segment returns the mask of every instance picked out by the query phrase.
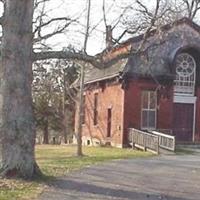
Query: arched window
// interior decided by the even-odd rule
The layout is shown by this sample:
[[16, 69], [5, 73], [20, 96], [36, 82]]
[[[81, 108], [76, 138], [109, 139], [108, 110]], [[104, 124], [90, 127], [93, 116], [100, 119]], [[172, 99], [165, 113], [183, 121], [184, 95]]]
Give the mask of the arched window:
[[175, 63], [176, 65], [176, 77], [174, 81], [175, 86], [174, 87], [174, 91], [175, 95], [186, 95], [193, 96], [194, 94], [195, 88], [196, 70], [196, 63], [194, 59], [190, 54], [186, 53], [179, 53], [181, 54], [177, 55]]

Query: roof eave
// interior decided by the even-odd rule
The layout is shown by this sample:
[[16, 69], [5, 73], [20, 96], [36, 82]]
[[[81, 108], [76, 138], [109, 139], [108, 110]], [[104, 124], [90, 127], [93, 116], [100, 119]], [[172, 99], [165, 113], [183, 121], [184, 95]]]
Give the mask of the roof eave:
[[120, 72], [109, 76], [108, 76], [97, 79], [96, 79], [89, 81], [88, 81], [84, 83], [85, 85], [97, 82], [105, 80], [114, 78], [120, 75]]

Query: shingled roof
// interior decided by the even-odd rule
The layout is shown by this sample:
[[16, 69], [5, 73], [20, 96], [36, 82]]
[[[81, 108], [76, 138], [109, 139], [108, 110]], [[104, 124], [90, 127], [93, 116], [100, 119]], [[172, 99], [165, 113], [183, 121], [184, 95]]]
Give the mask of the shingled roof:
[[[179, 49], [186, 47], [194, 47], [200, 50], [200, 27], [196, 24], [187, 18], [182, 19], [177, 21], [172, 24], [165, 25], [159, 29], [159, 33], [157, 30], [152, 30], [149, 34], [144, 48], [148, 49], [144, 54], [142, 53], [130, 55], [127, 59], [123, 59], [114, 64], [109, 67], [101, 69], [90, 66], [87, 69], [85, 77], [85, 83], [89, 83], [93, 82], [107, 79], [115, 77], [123, 73], [123, 77], [132, 76], [132, 77], [141, 76], [145, 77], [152, 76], [161, 76], [172, 77], [173, 61]], [[104, 51], [110, 55], [120, 54], [119, 53], [128, 47], [133, 49], [137, 49], [139, 44], [143, 40], [144, 34], [136, 37], [131, 38], [119, 45], [114, 47], [110, 50]]]
[[112, 65], [109, 67], [101, 69], [91, 66], [93, 65], [88, 66], [85, 75], [85, 83], [90, 83], [95, 82], [101, 80], [109, 79], [117, 76], [124, 71], [125, 65], [126, 67], [127, 61], [129, 59], [121, 59], [116, 63]]

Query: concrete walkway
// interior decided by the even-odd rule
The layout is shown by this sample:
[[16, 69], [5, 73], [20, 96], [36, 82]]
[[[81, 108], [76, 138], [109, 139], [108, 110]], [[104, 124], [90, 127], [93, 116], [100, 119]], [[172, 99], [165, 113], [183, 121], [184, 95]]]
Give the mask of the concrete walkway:
[[196, 153], [195, 155], [164, 155], [151, 158], [114, 161], [106, 164], [88, 167], [79, 172], [76, 172], [54, 182], [39, 198], [39, 200], [111, 200], [109, 199], [118, 200], [200, 200], [200, 153]]

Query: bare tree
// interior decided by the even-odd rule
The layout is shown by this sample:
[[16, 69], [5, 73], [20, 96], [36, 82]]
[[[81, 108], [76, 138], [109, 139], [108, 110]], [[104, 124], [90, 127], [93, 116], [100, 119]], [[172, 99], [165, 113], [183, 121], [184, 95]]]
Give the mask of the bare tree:
[[[32, 79], [32, 63], [37, 59], [60, 58], [82, 60], [93, 63], [98, 63], [93, 56], [89, 56], [81, 52], [68, 51], [70, 50], [55, 52], [43, 52], [37, 53], [33, 52], [33, 32], [32, 28], [34, 4], [33, 0], [7, 0], [4, 2], [4, 13], [0, 20], [3, 29], [2, 44], [2, 56], [1, 61], [3, 81], [2, 82], [2, 94], [3, 98], [2, 113], [2, 123], [3, 125], [1, 130], [2, 144], [2, 161], [1, 176], [18, 176], [26, 178], [30, 178], [41, 173], [35, 161], [34, 147], [35, 143], [35, 125], [33, 113], [31, 87]], [[38, 32], [39, 39], [50, 37], [49, 34], [44, 36], [41, 35], [40, 28], [41, 27], [54, 21], [53, 19], [43, 24], [40, 18], [40, 26], [37, 27], [34, 32]], [[42, 3], [42, 1], [37, 1], [38, 3]], [[58, 21], [63, 19], [54, 19]], [[61, 32], [57, 30], [56, 32]]]
[[181, 0], [184, 5], [185, 8], [187, 13], [187, 17], [192, 20], [195, 18], [200, 9], [200, 1], [198, 0]]
[[[84, 85], [85, 67], [84, 63], [82, 66], [81, 64], [81, 72], [80, 89], [79, 106], [78, 124], [77, 133], [77, 156], [81, 156], [83, 155], [82, 148], [82, 123], [84, 111], [83, 109], [84, 109], [83, 101]], [[87, 45], [89, 34], [90, 17], [91, 5], [91, 0], [87, 0], [88, 8], [86, 23], [86, 29], [84, 42], [84, 46], [83, 51], [86, 56], [87, 54], [86, 49], [87, 51]]]
[[[2, 176], [16, 176], [16, 175], [27, 178], [33, 177], [35, 175], [41, 173], [35, 161], [34, 149], [35, 141], [35, 125], [33, 113], [31, 89], [32, 77], [32, 64], [38, 54], [33, 52], [33, 33], [32, 26], [33, 18], [34, 0], [24, 0], [20, 1], [16, 0], [7, 0], [4, 2], [4, 13], [0, 20], [3, 29], [2, 44], [2, 57], [1, 62], [3, 78], [2, 83], [3, 106], [2, 111], [2, 127], [1, 131], [2, 145], [2, 167], [1, 171]], [[63, 52], [67, 55], [66, 58], [70, 58], [74, 54], [76, 58], [81, 59], [86, 56], [79, 53]], [[36, 28], [41, 39], [45, 36], [40, 36], [40, 29]], [[52, 53], [50, 57], [54, 57]], [[44, 24], [40, 25], [44, 27]], [[47, 22], [51, 23], [52, 21]]]
[[40, 173], [40, 171], [35, 161], [34, 149], [35, 141], [35, 128], [32, 103], [31, 87], [32, 77], [32, 32], [32, 28], [33, 10], [34, 4], [33, 0], [7, 0], [4, 4], [4, 14], [2, 18], [3, 35], [2, 40], [2, 56], [1, 64], [3, 76], [2, 85], [3, 102], [2, 121], [3, 126], [1, 131], [2, 139], [2, 167], [1, 172], [2, 176], [9, 176], [16, 175], [27, 178]]

